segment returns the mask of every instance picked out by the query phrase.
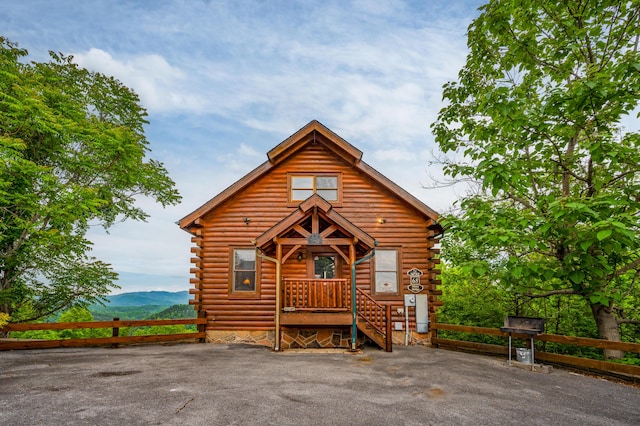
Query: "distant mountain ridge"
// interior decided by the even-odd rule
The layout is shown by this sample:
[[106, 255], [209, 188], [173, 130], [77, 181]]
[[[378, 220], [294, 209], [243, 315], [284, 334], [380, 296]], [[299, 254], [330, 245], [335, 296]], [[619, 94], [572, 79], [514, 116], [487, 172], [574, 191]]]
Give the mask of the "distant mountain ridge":
[[189, 304], [189, 293], [187, 290], [178, 292], [157, 291], [131, 292], [107, 296], [109, 302], [108, 306], [140, 306], [149, 305], [170, 306], [178, 304]]

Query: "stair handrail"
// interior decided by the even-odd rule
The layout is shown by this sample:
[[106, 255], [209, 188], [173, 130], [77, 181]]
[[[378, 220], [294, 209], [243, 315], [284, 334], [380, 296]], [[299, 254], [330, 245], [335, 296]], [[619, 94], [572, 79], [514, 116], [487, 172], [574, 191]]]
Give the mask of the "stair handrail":
[[[379, 303], [369, 295], [365, 293], [362, 289], [358, 288], [356, 289], [357, 295], [356, 303], [358, 316], [364, 320], [368, 324], [381, 334], [386, 337], [386, 324], [388, 320], [386, 313], [386, 306]], [[371, 309], [365, 309], [369, 305], [373, 305], [373, 315], [371, 315]]]
[[[358, 317], [363, 319], [365, 323], [371, 327], [383, 340], [382, 344], [378, 342], [385, 351], [392, 352], [391, 305], [383, 305], [379, 303], [369, 295], [357, 287], [356, 292], [356, 304], [358, 308]], [[366, 328], [357, 327], [367, 334]], [[373, 315], [370, 314], [374, 311]], [[374, 338], [371, 335], [369, 337]]]

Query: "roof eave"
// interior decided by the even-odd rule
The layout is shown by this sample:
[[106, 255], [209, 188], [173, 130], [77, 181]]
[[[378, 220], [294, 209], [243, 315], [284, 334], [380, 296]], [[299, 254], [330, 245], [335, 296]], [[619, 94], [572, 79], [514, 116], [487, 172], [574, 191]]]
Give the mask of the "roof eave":
[[180, 228], [187, 229], [194, 225], [194, 224], [197, 219], [202, 217], [215, 208], [229, 199], [239, 191], [253, 182], [254, 180], [267, 173], [273, 166], [268, 160], [231, 185], [223, 191], [189, 214], [178, 221]]

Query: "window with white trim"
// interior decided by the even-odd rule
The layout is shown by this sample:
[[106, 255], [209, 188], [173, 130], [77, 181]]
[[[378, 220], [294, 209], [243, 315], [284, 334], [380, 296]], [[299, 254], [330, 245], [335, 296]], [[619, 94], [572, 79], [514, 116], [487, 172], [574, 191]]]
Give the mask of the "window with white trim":
[[375, 294], [379, 295], [384, 294], [392, 295], [399, 294], [398, 254], [398, 250], [392, 249], [376, 249], [374, 258], [375, 268]]

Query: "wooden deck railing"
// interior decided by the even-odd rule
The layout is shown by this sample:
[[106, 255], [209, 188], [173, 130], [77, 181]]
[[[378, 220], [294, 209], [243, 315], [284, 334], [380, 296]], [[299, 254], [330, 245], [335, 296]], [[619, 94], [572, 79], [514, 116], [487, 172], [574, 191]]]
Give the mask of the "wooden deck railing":
[[[432, 339], [432, 345], [437, 347], [475, 351], [476, 352], [508, 355], [508, 348], [504, 346], [443, 338], [437, 336], [438, 330], [442, 330], [474, 334], [508, 337], [508, 333], [494, 328], [432, 323], [431, 328], [437, 334]], [[568, 355], [546, 352], [536, 347], [534, 359], [551, 363], [573, 367], [579, 369], [594, 371], [617, 375], [631, 376], [635, 377], [635, 381], [640, 381], [640, 366], [624, 364], [609, 361], [597, 360]], [[548, 334], [541, 334], [534, 337], [534, 341], [550, 342], [583, 347], [618, 350], [635, 353], [640, 353], [640, 343], [617, 342], [598, 339]], [[527, 338], [531, 336], [514, 334], [514, 337]]]
[[[10, 324], [0, 329], [1, 332], [12, 332], [36, 330], [96, 329], [103, 328], [111, 329], [111, 337], [77, 338], [51, 340], [29, 339], [21, 339], [17, 340], [9, 339], [0, 340], [0, 350], [37, 349], [68, 347], [83, 347], [108, 345], [116, 348], [119, 344], [147, 343], [194, 339], [203, 342], [206, 336], [205, 327], [207, 320], [204, 316], [198, 318], [158, 320], [125, 320], [78, 322], [23, 324]], [[197, 332], [135, 336], [119, 336], [120, 329], [126, 327], [166, 326], [171, 325], [187, 325], [195, 324], [199, 327]]]
[[[358, 288], [356, 291], [356, 309], [358, 318], [364, 321], [366, 325], [373, 329], [379, 334], [380, 340], [376, 339], [377, 343], [381, 345], [388, 352], [392, 351], [391, 311], [390, 305], [381, 305], [362, 290]], [[363, 332], [367, 332], [366, 328], [359, 326]]]
[[356, 303], [358, 316], [366, 322], [370, 326], [383, 335], [386, 333], [386, 316], [385, 307], [379, 304], [370, 296], [360, 289], [357, 289], [356, 294]]
[[283, 310], [308, 311], [326, 311], [330, 312], [349, 311], [351, 304], [351, 291], [349, 283], [347, 279], [283, 279]]

